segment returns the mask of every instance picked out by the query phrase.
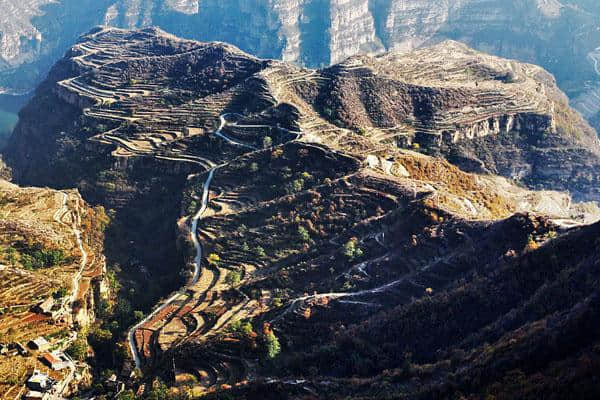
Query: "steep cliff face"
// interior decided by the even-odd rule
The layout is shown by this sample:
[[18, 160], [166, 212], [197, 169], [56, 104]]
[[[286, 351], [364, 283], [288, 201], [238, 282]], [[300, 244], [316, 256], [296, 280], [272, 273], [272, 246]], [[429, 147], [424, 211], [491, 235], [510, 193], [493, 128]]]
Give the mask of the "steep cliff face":
[[260, 57], [277, 58], [310, 66], [323, 66], [338, 62], [351, 55], [380, 53], [386, 50], [407, 51], [448, 38], [464, 42], [477, 49], [502, 56], [542, 65], [556, 76], [559, 83], [571, 98], [577, 98], [576, 106], [588, 119], [593, 120], [600, 110], [600, 103], [595, 96], [600, 80], [597, 67], [600, 19], [600, 11], [596, 2], [585, 0], [558, 1], [554, 0], [459, 0], [455, 1], [407, 0], [233, 0], [225, 2], [217, 0], [114, 0], [53, 2], [46, 0], [1, 0], [0, 8], [4, 13], [0, 17], [0, 87], [14, 91], [31, 89], [77, 37], [98, 23], [127, 28], [158, 26], [177, 35], [193, 39], [226, 41]]

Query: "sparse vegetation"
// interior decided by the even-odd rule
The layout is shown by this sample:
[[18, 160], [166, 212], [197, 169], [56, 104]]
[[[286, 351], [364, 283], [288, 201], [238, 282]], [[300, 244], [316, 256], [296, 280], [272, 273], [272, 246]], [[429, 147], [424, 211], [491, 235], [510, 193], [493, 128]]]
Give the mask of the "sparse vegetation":
[[239, 272], [237, 271], [229, 271], [226, 276], [225, 281], [228, 285], [233, 286], [238, 286], [241, 280], [241, 276]]
[[272, 147], [273, 143], [273, 141], [271, 137], [267, 136], [264, 136], [262, 144], [263, 144], [263, 148], [268, 148]]
[[353, 238], [348, 241], [345, 244], [343, 249], [343, 253], [349, 261], [353, 261], [358, 258], [362, 257], [363, 253], [362, 249], [358, 246], [358, 242], [357, 238]]

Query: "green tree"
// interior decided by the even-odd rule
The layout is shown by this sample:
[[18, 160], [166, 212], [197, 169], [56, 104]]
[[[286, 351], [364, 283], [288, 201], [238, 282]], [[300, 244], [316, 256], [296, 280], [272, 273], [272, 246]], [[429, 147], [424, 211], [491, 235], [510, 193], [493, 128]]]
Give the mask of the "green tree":
[[264, 337], [266, 346], [266, 355], [268, 359], [274, 359], [279, 355], [281, 351], [281, 347], [278, 339], [275, 335], [273, 331], [269, 331]]
[[219, 265], [221, 260], [219, 255], [215, 253], [211, 253], [207, 258], [208, 264], [214, 267], [218, 267]]
[[263, 148], [270, 148], [272, 146], [273, 142], [271, 137], [267, 136], [266, 135], [263, 139]]
[[300, 178], [302, 178], [304, 180], [309, 180], [309, 181], [313, 179], [313, 177], [309, 172], [305, 171], [300, 174]]
[[110, 330], [102, 329], [99, 327], [94, 327], [89, 334], [89, 338], [91, 342], [99, 343], [107, 343], [111, 341], [113, 337], [113, 335], [111, 331]]
[[7, 256], [10, 263], [13, 268], [16, 264], [18, 260], [18, 254], [16, 250], [12, 247], [8, 247], [7, 252]]
[[225, 281], [228, 285], [232, 286], [236, 286], [240, 283], [241, 279], [241, 275], [239, 272], [235, 271], [229, 271], [225, 277]]
[[266, 256], [266, 253], [263, 247], [259, 246], [255, 248], [255, 252], [256, 256], [262, 258]]
[[24, 268], [28, 270], [33, 270], [36, 268], [35, 261], [30, 255], [26, 254], [24, 254], [21, 258], [21, 262]]
[[311, 241], [311, 239], [310, 235], [308, 231], [305, 227], [301, 226], [299, 226], [298, 229], [298, 235], [301, 241], [306, 243]]
[[134, 311], [134, 318], [137, 322], [141, 321], [144, 317], [144, 313], [141, 311], [138, 310]]
[[117, 302], [114, 308], [115, 317], [119, 322], [121, 326], [129, 326], [132, 318], [132, 307], [130, 302], [126, 298], [120, 297]]
[[343, 254], [351, 261], [361, 257], [363, 255], [363, 251], [357, 246], [358, 242], [357, 238], [352, 238], [344, 245], [343, 250]]
[[254, 334], [253, 328], [251, 323], [246, 321], [247, 322], [243, 322], [242, 320], [237, 320], [231, 324], [230, 329], [231, 331], [239, 336], [249, 338]]
[[68, 294], [68, 290], [64, 287], [62, 287], [60, 288], [54, 292], [53, 297], [56, 299], [60, 299], [67, 296]]
[[111, 321], [109, 325], [109, 329], [113, 332], [118, 332], [120, 328], [118, 321], [114, 320], [112, 321]]
[[85, 338], [78, 338], [67, 348], [66, 352], [73, 358], [79, 361], [85, 360], [87, 353], [87, 343]]
[[147, 396], [147, 400], [169, 400], [173, 398], [169, 392], [169, 388], [163, 383], [159, 380], [157, 380], [150, 391], [150, 392]]
[[252, 335], [254, 332], [253, 333], [253, 328], [250, 322], [244, 322], [246, 323], [242, 323], [240, 327], [240, 332], [246, 336], [248, 337]]
[[292, 194], [297, 193], [303, 190], [305, 182], [303, 178], [298, 178], [291, 182], [288, 182], [285, 186], [286, 195], [287, 194]]

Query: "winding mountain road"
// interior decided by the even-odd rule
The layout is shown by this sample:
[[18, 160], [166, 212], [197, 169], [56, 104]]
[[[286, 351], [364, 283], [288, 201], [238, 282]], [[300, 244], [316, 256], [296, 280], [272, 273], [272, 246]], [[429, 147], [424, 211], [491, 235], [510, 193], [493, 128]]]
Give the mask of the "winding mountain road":
[[[208, 205], [210, 186], [212, 180], [215, 172], [220, 166], [211, 169], [204, 184], [203, 189], [202, 201], [201, 206], [197, 213], [193, 216], [192, 221], [191, 232], [193, 244], [195, 248], [196, 254], [194, 261], [194, 272], [193, 277], [188, 287], [195, 285], [198, 281], [201, 275], [202, 249], [198, 236], [197, 231], [198, 222], [206, 210]], [[179, 291], [166, 300], [161, 306], [157, 308], [150, 314], [129, 330], [128, 335], [128, 343], [137, 368], [141, 368], [141, 359], [135, 341], [135, 332], [146, 323], [176, 300], [180, 295]]]
[[75, 301], [79, 290], [79, 283], [83, 272], [88, 262], [88, 254], [83, 245], [81, 230], [79, 228], [81, 225], [81, 218], [79, 213], [79, 209], [77, 209], [71, 225], [68, 224], [63, 221], [64, 216], [69, 212], [67, 204], [68, 196], [65, 192], [59, 192], [62, 196], [62, 204], [53, 215], [53, 219], [58, 223], [69, 227], [72, 231], [75, 237], [77, 245], [81, 253], [81, 257], [80, 266], [76, 274], [74, 275], [72, 289], [71, 293], [67, 300], [62, 305], [62, 310], [65, 314], [72, 312], [72, 305]]
[[[196, 253], [194, 261], [194, 271], [193, 276], [190, 282], [186, 287], [190, 287], [198, 283], [201, 275], [201, 267], [203, 255], [203, 251], [197, 231], [199, 221], [206, 210], [208, 206], [210, 190], [210, 187], [215, 171], [226, 164], [216, 165], [212, 164], [212, 168], [208, 170], [208, 175], [205, 182], [204, 182], [200, 208], [192, 218], [191, 231], [192, 240]], [[175, 301], [182, 293], [178, 292], [169, 298], [159, 307], [130, 329], [128, 333], [128, 343], [137, 368], [140, 368], [142, 364], [139, 352], [135, 342], [135, 332], [159, 313]], [[228, 114], [224, 114], [219, 117], [219, 126], [213, 134], [234, 145], [247, 148], [251, 150], [258, 150], [256, 147], [234, 140], [222, 133], [222, 129], [227, 125], [226, 115]], [[167, 158], [174, 161], [189, 162], [190, 160], [186, 158], [173, 158]], [[159, 158], [167, 159], [164, 156]]]
[[224, 114], [220, 116], [219, 117], [220, 124], [218, 128], [214, 133], [217, 136], [234, 145], [235, 145], [248, 148], [252, 150], [256, 150], [258, 149], [254, 146], [249, 145], [235, 140], [228, 137], [222, 133], [222, 129], [224, 128], [227, 123], [226, 118], [227, 115], [233, 115], [231, 114]]

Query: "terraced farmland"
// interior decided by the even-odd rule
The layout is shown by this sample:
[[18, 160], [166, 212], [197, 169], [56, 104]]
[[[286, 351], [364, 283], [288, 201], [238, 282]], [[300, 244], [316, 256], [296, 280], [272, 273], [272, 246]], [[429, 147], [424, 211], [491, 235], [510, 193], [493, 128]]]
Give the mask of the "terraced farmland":
[[[582, 173], [581, 165], [597, 171], [599, 147], [592, 130], [569, 107], [550, 76], [540, 68], [488, 56], [451, 42], [405, 56], [355, 57], [325, 70], [308, 70], [277, 61], [257, 59], [223, 43], [206, 44], [179, 39], [154, 28], [138, 31], [98, 28], [83, 37], [53, 70], [36, 97], [26, 108], [7, 158], [22, 180], [45, 184], [67, 181], [81, 188], [84, 195], [115, 208], [122, 224], [128, 223], [137, 236], [118, 239], [128, 258], [141, 257], [141, 263], [185, 284], [168, 295], [128, 331], [127, 340], [133, 362], [150, 376], [158, 374], [184, 391], [189, 384], [197, 394], [251, 385], [258, 376], [279, 375], [272, 382], [285, 384], [282, 375], [305, 376], [293, 362], [334, 340], [328, 336], [375, 313], [408, 307], [483, 270], [478, 267], [527, 253], [574, 226], [595, 220], [600, 213], [596, 206], [574, 203], [568, 193], [529, 190], [491, 172], [518, 179], [538, 189], [573, 188], [579, 198], [596, 198], [598, 175]], [[88, 254], [80, 276], [93, 280], [104, 264], [100, 254]], [[54, 110], [41, 128], [32, 116], [41, 110]], [[273, 360], [282, 347], [287, 354], [278, 372]], [[79, 221], [59, 207], [58, 220]], [[571, 132], [565, 132], [565, 121], [573, 122]], [[39, 163], [28, 169], [31, 154]], [[503, 163], [517, 165], [508, 173]], [[175, 245], [185, 264], [174, 256]], [[308, 372], [323, 373], [322, 365]], [[463, 166], [463, 171], [440, 156]], [[552, 167], [562, 162], [567, 170]], [[37, 155], [38, 148], [52, 149]], [[537, 215], [510, 215], [527, 212]]]
[[[2, 180], [0, 187], [2, 221], [0, 225], [0, 241], [2, 248], [0, 271], [0, 336], [3, 343], [25, 343], [40, 336], [57, 339], [51, 341], [59, 348], [67, 347], [62, 340], [72, 332], [74, 320], [81, 325], [87, 325], [94, 314], [88, 309], [89, 297], [94, 294], [90, 289], [90, 283], [102, 278], [104, 271], [102, 255], [102, 243], [97, 241], [90, 230], [99, 223], [98, 214], [87, 206], [76, 191], [56, 191], [47, 189], [21, 188]], [[35, 357], [1, 357], [0, 369], [13, 371], [2, 376], [12, 376], [11, 383], [0, 382], [0, 392], [17, 394], [25, 377], [26, 366], [42, 367]], [[52, 309], [42, 313], [37, 306], [49, 299], [54, 299]], [[78, 310], [72, 309], [76, 301], [80, 305]], [[50, 260], [48, 255], [54, 255], [54, 259]]]

